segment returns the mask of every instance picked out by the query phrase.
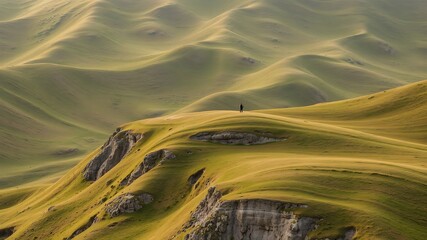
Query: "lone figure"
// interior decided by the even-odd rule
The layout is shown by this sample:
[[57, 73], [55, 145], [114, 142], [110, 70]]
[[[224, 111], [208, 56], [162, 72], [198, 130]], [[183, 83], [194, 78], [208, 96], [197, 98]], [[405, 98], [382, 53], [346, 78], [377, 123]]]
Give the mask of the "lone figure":
[[240, 104], [240, 112], [243, 112], [244, 107], [243, 104]]

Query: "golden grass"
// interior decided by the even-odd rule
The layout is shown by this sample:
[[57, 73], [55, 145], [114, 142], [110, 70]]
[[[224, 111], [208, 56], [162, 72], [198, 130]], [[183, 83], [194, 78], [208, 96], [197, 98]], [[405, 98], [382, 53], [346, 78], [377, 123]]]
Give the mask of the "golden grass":
[[[298, 214], [322, 218], [320, 226], [309, 236], [319, 238], [339, 236], [346, 227], [357, 227], [357, 239], [422, 239], [427, 234], [425, 229], [427, 206], [423, 203], [427, 201], [427, 141], [423, 137], [427, 132], [425, 104], [427, 81], [360, 98], [302, 108], [276, 109], [241, 113], [234, 111], [212, 111], [193, 113], [182, 113], [138, 121], [123, 125], [125, 129], [147, 133], [148, 138], [138, 145], [115, 167], [100, 179], [90, 184], [82, 180], [82, 169], [97, 152], [93, 152], [54, 184], [33, 194], [22, 201], [18, 200], [23, 194], [18, 191], [7, 198], [0, 197], [0, 201], [9, 202], [14, 205], [0, 210], [0, 227], [17, 226], [17, 231], [11, 239], [32, 239], [36, 236], [43, 239], [61, 239], [68, 236], [95, 214], [103, 215], [103, 205], [98, 202], [105, 197], [110, 201], [116, 194], [142, 191], [152, 193], [156, 201], [137, 212], [111, 219], [107, 217], [81, 234], [75, 239], [168, 239], [180, 229], [211, 185], [228, 192], [224, 199], [263, 198], [308, 204], [309, 208], [298, 211]], [[203, 130], [228, 130], [244, 131], [268, 131], [277, 136], [288, 137], [286, 141], [254, 146], [231, 146], [190, 140], [189, 136]], [[118, 187], [121, 180], [139, 164], [147, 153], [161, 148], [167, 148], [176, 152], [177, 158], [158, 166], [126, 187]], [[187, 183], [187, 178], [201, 168], [207, 168], [198, 188], [190, 187]], [[50, 206], [55, 206], [56, 211], [46, 212]], [[113, 228], [107, 225], [118, 222]], [[112, 180], [111, 186], [106, 183]]]
[[[5, 182], [14, 177], [20, 177], [52, 164], [83, 156], [96, 146], [118, 125], [126, 122], [178, 112], [190, 112], [210, 110], [232, 110], [242, 101], [250, 110], [302, 106], [365, 95], [424, 79], [427, 75], [425, 60], [427, 56], [424, 27], [426, 3], [421, 0], [403, 1], [399, 0], [358, 2], [334, 0], [330, 1], [264, 0], [255, 2], [246, 0], [218, 0], [214, 2], [194, 0], [129, 0], [65, 1], [43, 0], [32, 1], [18, 0], [5, 0], [0, 2], [0, 121], [0, 133], [0, 188], [6, 187]], [[54, 156], [55, 152], [74, 148], [80, 149], [74, 156]], [[58, 171], [66, 169], [70, 165], [64, 164]]]

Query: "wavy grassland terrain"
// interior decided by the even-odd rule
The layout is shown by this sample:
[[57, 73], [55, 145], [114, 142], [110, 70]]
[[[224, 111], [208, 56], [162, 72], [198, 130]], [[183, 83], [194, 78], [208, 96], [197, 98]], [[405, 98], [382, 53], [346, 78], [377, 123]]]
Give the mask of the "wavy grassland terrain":
[[[258, 239], [304, 239], [305, 234], [314, 239], [426, 239], [427, 189], [426, 182], [427, 134], [427, 1], [421, 0], [217, 0], [213, 1], [197, 0], [0, 0], [0, 238], [17, 239], [189, 239], [221, 238], [220, 233], [240, 240], [246, 233]], [[256, 209], [275, 214], [274, 224], [259, 216]], [[234, 112], [241, 102], [245, 105], [245, 113]], [[243, 216], [250, 216], [262, 222], [245, 222]], [[275, 226], [285, 226], [289, 231], [279, 231]]]
[[[54, 184], [45, 189], [41, 189], [17, 204], [0, 210], [0, 227], [15, 229], [10, 239], [139, 239], [183, 239], [204, 225], [191, 225], [191, 214], [210, 204], [198, 206], [213, 187], [222, 194], [221, 201], [241, 201], [249, 199], [264, 199], [304, 205], [304, 207], [293, 209], [293, 213], [316, 220], [316, 227], [308, 233], [308, 237], [337, 239], [350, 229], [356, 232], [349, 239], [422, 239], [426, 236], [427, 188], [426, 184], [427, 138], [427, 81], [389, 91], [345, 101], [300, 108], [266, 110], [250, 112], [214, 111], [178, 114], [138, 121], [121, 126], [103, 146], [90, 154]], [[141, 193], [144, 204], [129, 202]], [[12, 195], [0, 199], [2, 205], [14, 200]], [[98, 160], [109, 162], [100, 166], [96, 164]]]
[[235, 0], [202, 1], [196, 0], [96, 0], [57, 1], [49, 0], [0, 0], [0, 91], [1, 139], [0, 150], [1, 168], [0, 186], [7, 187], [40, 180], [44, 176], [52, 176], [73, 166], [79, 159], [101, 143], [115, 127], [125, 122], [177, 112], [192, 112], [206, 110], [231, 110], [242, 101], [250, 110], [310, 105], [322, 102], [346, 99], [376, 92], [413, 82], [426, 79], [427, 39], [427, 3], [422, 0], [353, 1], [331, 0], [326, 1], [308, 0], [265, 0], [261, 1]]

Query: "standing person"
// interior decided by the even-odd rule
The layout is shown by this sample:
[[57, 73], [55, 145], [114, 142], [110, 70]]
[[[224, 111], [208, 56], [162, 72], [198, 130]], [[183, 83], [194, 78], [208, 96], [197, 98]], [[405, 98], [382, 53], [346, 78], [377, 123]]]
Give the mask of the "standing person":
[[243, 104], [240, 104], [240, 112], [243, 112], [244, 107]]

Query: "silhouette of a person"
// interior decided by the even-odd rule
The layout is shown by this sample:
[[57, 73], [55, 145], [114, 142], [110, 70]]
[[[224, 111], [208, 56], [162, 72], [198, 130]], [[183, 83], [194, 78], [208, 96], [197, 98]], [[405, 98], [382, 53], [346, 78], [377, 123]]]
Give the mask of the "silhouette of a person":
[[241, 103], [240, 106], [240, 112], [243, 112], [244, 107]]

